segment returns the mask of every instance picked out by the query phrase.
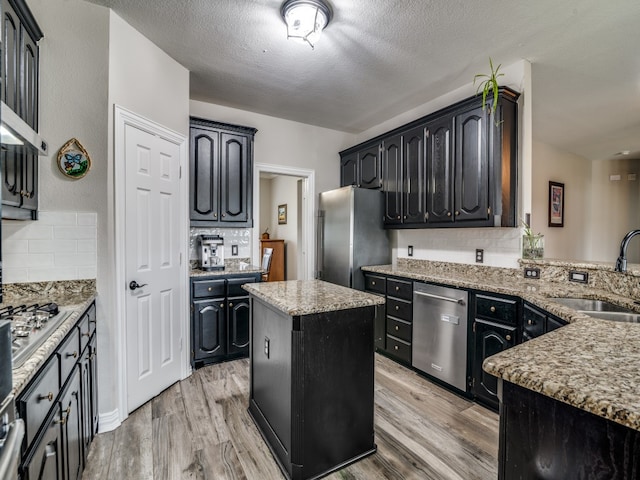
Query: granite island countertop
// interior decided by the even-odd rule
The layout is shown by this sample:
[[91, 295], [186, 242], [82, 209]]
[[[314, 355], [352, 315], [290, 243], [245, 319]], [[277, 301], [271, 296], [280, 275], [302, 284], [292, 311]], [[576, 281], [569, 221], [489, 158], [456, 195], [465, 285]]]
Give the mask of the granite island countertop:
[[80, 317], [96, 298], [95, 280], [81, 280], [75, 281], [39, 282], [19, 284], [8, 284], [3, 286], [3, 302], [0, 306], [23, 304], [56, 302], [61, 307], [72, 312], [70, 316], [64, 320], [39, 348], [19, 367], [13, 370], [13, 388], [12, 392], [16, 395], [22, 391], [44, 363], [48, 359], [68, 333], [77, 322]]
[[246, 284], [241, 287], [259, 299], [271, 305], [290, 316], [298, 316], [384, 304], [385, 300], [383, 297], [341, 286], [319, 280], [297, 280], [291, 281], [269, 282]]
[[[417, 263], [411, 264], [362, 267], [364, 271], [491, 292], [517, 296], [569, 322], [566, 326], [504, 351], [485, 360], [483, 366], [485, 371], [505, 380], [636, 430], [640, 430], [640, 324], [617, 322], [589, 317], [553, 301], [553, 297], [570, 297], [591, 298], [609, 301], [639, 312], [640, 306], [634, 298], [613, 293], [609, 290], [585, 285], [524, 279], [521, 270], [467, 266], [468, 268], [447, 268], [441, 263], [434, 262], [433, 268], [423, 268]], [[637, 276], [632, 275], [628, 277], [637, 281]]]
[[199, 277], [219, 276], [228, 275], [244, 274], [253, 273], [263, 273], [263, 268], [253, 265], [241, 266], [235, 263], [230, 265], [225, 265], [225, 270], [220, 270], [206, 271], [199, 268], [191, 268], [190, 273], [190, 278]]

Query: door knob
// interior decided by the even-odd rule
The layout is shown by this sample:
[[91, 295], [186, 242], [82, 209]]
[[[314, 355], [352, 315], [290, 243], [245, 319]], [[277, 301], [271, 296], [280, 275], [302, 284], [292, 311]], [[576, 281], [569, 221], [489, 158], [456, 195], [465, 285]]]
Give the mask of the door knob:
[[133, 291], [139, 288], [141, 288], [148, 285], [149, 284], [144, 284], [140, 285], [134, 280], [129, 283], [129, 289]]

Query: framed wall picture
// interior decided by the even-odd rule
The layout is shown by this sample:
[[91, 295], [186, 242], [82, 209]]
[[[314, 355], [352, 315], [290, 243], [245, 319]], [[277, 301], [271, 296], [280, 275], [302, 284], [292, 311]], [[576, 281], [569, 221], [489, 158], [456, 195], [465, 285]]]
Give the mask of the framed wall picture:
[[551, 181], [549, 183], [549, 212], [548, 227], [563, 227], [564, 223], [564, 185], [565, 184]]
[[287, 224], [287, 204], [283, 204], [278, 206], [278, 212], [277, 210], [278, 218], [278, 224], [281, 225]]

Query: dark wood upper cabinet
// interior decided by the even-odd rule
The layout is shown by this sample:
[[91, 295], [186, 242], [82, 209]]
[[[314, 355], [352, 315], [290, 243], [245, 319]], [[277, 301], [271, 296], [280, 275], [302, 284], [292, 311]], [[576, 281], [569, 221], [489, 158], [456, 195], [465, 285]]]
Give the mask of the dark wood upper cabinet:
[[383, 169], [383, 189], [385, 198], [384, 223], [388, 225], [398, 225], [402, 223], [403, 178], [402, 165], [402, 135], [397, 135], [383, 140], [383, 159], [382, 163]]
[[406, 132], [402, 135], [403, 175], [403, 223], [424, 223], [426, 220], [426, 164], [425, 160], [426, 146], [426, 130], [422, 125]]
[[[386, 201], [384, 223], [389, 228], [462, 227], [516, 226], [517, 102], [519, 94], [503, 86], [498, 96], [495, 117], [481, 108], [481, 97], [474, 96], [363, 143], [341, 152], [341, 179], [343, 183], [361, 185], [363, 175], [362, 152], [372, 145], [382, 144], [382, 175], [381, 182]], [[488, 97], [489, 106], [495, 99]], [[374, 178], [370, 170], [367, 178]], [[344, 183], [348, 179], [354, 183]]]
[[253, 227], [252, 209], [253, 141], [257, 129], [209, 121], [192, 117], [190, 132], [190, 218], [192, 226]]
[[426, 158], [427, 170], [427, 201], [428, 223], [453, 222], [453, 161], [452, 157], [453, 121], [449, 115], [435, 120], [427, 125], [428, 139], [428, 146]]
[[360, 149], [341, 157], [340, 168], [340, 183], [341, 187], [352, 185], [362, 188], [377, 189], [382, 186], [382, 146], [379, 141], [374, 143], [365, 145]]
[[486, 113], [480, 106], [455, 115], [455, 170], [454, 203], [455, 209], [454, 213], [456, 222], [471, 220], [489, 220], [489, 196], [490, 192], [489, 173], [488, 130], [487, 125], [488, 121]]

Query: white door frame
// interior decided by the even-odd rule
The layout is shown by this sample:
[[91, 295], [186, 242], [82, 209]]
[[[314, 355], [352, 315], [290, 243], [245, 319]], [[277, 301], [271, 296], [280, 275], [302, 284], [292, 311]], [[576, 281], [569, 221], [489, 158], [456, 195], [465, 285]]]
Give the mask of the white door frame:
[[253, 263], [261, 266], [260, 245], [260, 232], [257, 226], [260, 213], [260, 173], [267, 173], [299, 177], [303, 180], [302, 189], [303, 199], [301, 207], [302, 211], [302, 223], [301, 227], [303, 250], [306, 257], [304, 262], [298, 262], [298, 278], [305, 279], [313, 279], [315, 275], [315, 170], [276, 165], [256, 163], [254, 167], [253, 211], [255, 228], [253, 228]]
[[181, 272], [182, 282], [178, 289], [181, 305], [182, 367], [181, 378], [185, 378], [190, 373], [188, 324], [189, 318], [188, 301], [189, 256], [186, 252], [186, 247], [189, 243], [189, 227], [187, 215], [188, 195], [188, 187], [186, 181], [188, 177], [188, 169], [186, 165], [187, 153], [187, 138], [181, 134], [132, 112], [118, 105], [114, 105], [114, 197], [115, 279], [114, 290], [115, 305], [114, 312], [116, 316], [114, 338], [118, 343], [114, 347], [118, 393], [117, 400], [120, 422], [124, 421], [128, 416], [127, 405], [126, 347], [127, 343], [126, 332], [126, 302], [127, 284], [125, 262], [126, 257], [125, 230], [125, 141], [125, 126], [131, 126], [147, 132], [179, 146], [179, 155], [181, 171], [179, 197], [184, 208], [180, 208], [178, 214], [179, 221], [176, 228], [181, 228], [184, 233], [181, 248]]

